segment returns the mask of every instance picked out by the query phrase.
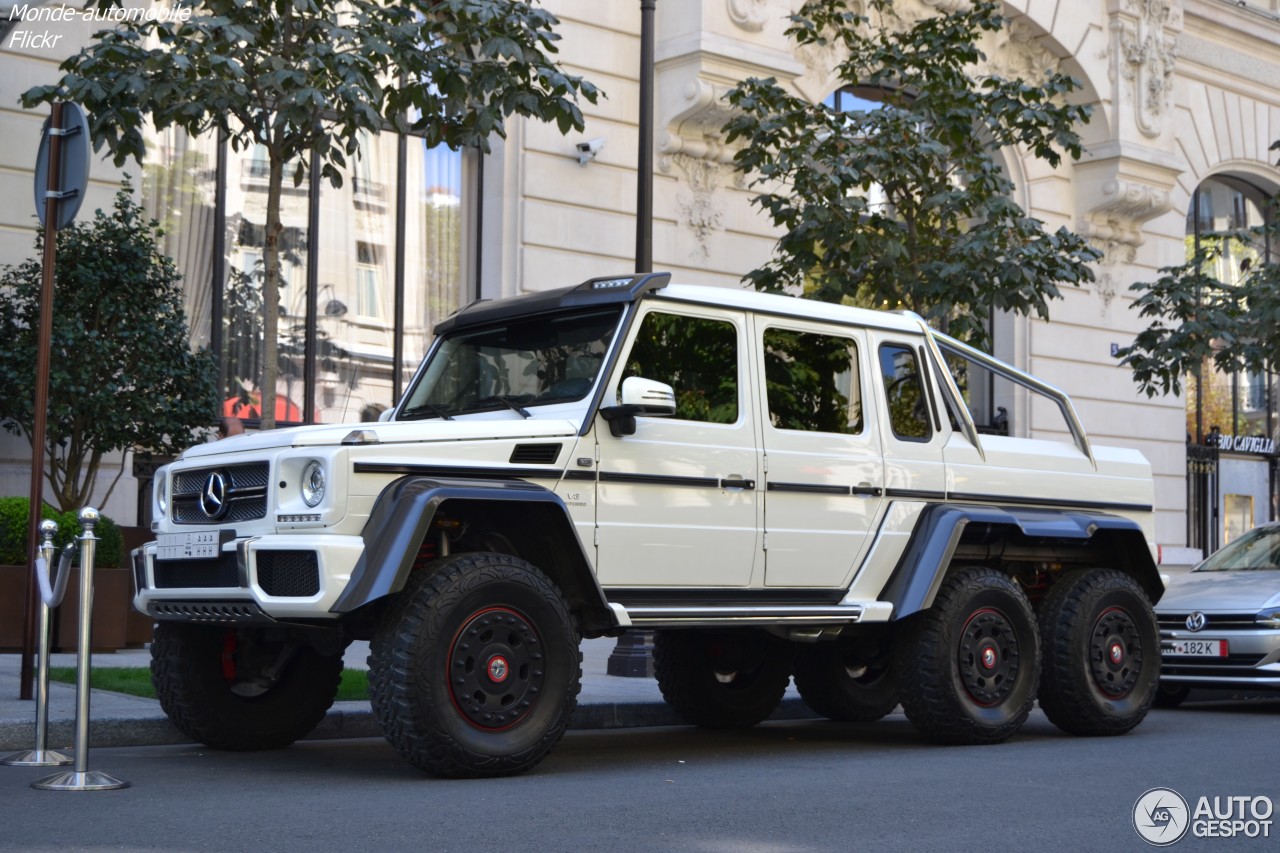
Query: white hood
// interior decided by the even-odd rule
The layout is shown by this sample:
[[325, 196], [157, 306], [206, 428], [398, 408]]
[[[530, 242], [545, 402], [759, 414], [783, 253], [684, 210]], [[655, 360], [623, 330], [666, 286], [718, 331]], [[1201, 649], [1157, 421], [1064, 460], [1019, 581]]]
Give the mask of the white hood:
[[231, 453], [242, 454], [247, 452], [294, 447], [336, 446], [355, 430], [373, 432], [380, 444], [395, 444], [493, 439], [503, 440], [577, 435], [577, 425], [569, 420], [553, 419], [472, 419], [447, 421], [436, 419], [410, 421], [358, 423], [304, 426], [237, 435], [189, 448], [179, 457], [184, 460]]

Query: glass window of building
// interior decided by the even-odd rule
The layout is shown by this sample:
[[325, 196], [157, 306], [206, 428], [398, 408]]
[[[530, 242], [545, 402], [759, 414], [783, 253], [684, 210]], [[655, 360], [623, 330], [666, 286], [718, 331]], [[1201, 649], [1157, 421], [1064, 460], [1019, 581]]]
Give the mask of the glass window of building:
[[[474, 265], [471, 261], [477, 152], [428, 147], [422, 138], [388, 133], [363, 135], [359, 156], [348, 161], [340, 188], [320, 179], [293, 184], [294, 163], [286, 166], [282, 211], [277, 423], [369, 421], [394, 404], [424, 354], [435, 324], [472, 298]], [[262, 145], [237, 150], [210, 137], [191, 139], [177, 130], [151, 134], [142, 190], [148, 211], [165, 226], [165, 250], [182, 270], [193, 345], [213, 348], [219, 361], [223, 394], [222, 410], [213, 414], [241, 416], [252, 427], [261, 414], [257, 382], [262, 373], [264, 256], [268, 161]]]

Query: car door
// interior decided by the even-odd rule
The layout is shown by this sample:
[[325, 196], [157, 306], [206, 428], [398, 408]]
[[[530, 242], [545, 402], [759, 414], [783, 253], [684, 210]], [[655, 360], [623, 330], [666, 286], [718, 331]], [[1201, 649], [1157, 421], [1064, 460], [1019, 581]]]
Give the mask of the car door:
[[604, 392], [606, 406], [617, 400], [622, 379], [635, 376], [666, 383], [674, 389], [677, 405], [675, 417], [637, 417], [634, 435], [614, 436], [601, 416], [593, 424], [598, 443], [597, 516], [597, 576], [606, 587], [745, 587], [752, 583], [759, 564], [758, 429], [748, 375], [747, 317], [741, 312], [657, 302], [643, 305]]
[[946, 497], [946, 471], [944, 463], [944, 449], [952, 432], [949, 422], [940, 419], [935, 385], [920, 337], [872, 331], [869, 336], [874, 353], [881, 405], [884, 413], [881, 431], [885, 469], [885, 496], [891, 500], [940, 500]]
[[863, 395], [871, 387], [865, 331], [846, 327], [831, 328], [800, 321], [757, 317], [755, 335], [761, 404], [765, 478], [765, 582], [767, 586], [806, 587], [845, 587], [862, 558], [883, 503], [884, 469], [875, 407]]

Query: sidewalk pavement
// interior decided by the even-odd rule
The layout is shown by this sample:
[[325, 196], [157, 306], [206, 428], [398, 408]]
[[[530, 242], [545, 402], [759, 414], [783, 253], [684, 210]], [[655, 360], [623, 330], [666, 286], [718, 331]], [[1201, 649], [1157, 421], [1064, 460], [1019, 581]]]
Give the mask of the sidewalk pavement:
[[[654, 679], [611, 676], [607, 674], [607, 660], [615, 645], [613, 638], [583, 641], [582, 688], [570, 729], [602, 729], [685, 724], [665, 703]], [[90, 747], [178, 744], [190, 742], [167, 719], [156, 700], [93, 689], [90, 700]], [[35, 701], [19, 700], [20, 655], [4, 654], [0, 656], [0, 757], [14, 751], [34, 748]], [[337, 701], [309, 739], [378, 737], [382, 735], [367, 701]], [[50, 683], [48, 749], [66, 750], [75, 740], [75, 687], [68, 684]], [[92, 658], [92, 666], [149, 667], [150, 651], [143, 649], [96, 654]], [[798, 719], [815, 717], [791, 686], [772, 719]], [[344, 663], [351, 669], [367, 669], [368, 643], [355, 641], [348, 649]], [[52, 654], [52, 666], [75, 666], [77, 660], [73, 654]]]

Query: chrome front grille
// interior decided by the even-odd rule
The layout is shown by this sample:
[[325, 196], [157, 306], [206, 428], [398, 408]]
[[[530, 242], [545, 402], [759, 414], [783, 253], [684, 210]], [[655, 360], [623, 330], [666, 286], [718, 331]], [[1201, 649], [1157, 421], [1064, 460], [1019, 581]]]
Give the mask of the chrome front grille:
[[270, 481], [270, 468], [266, 461], [184, 470], [173, 475], [172, 514], [174, 522], [184, 524], [217, 524], [250, 521], [265, 518], [267, 506], [267, 488]]

